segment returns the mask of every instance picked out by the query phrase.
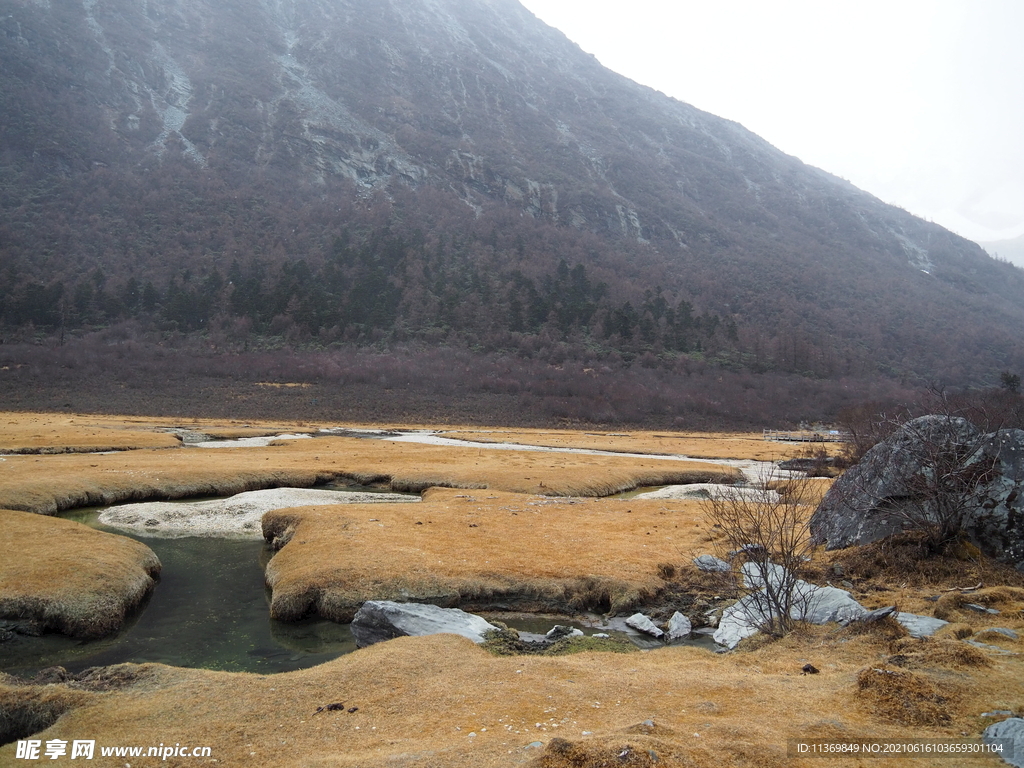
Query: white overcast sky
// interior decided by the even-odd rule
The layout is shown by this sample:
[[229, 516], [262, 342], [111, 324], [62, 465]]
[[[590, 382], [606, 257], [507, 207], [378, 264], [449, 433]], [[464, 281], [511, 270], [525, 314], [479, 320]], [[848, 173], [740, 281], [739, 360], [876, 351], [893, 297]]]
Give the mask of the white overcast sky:
[[534, 14], [569, 37], [608, 68], [701, 109], [738, 122], [787, 153], [848, 180], [865, 191], [974, 240], [1000, 240], [1024, 235], [1024, 0], [630, 0], [520, 0]]

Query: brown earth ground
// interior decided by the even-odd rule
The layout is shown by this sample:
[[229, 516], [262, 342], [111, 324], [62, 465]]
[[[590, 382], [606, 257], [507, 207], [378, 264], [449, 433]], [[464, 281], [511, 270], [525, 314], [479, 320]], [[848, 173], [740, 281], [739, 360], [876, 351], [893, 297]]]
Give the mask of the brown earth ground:
[[[960, 639], [995, 625], [1024, 631], [1024, 589], [1019, 575], [980, 560], [923, 560], [911, 540], [836, 553], [815, 553], [815, 581], [847, 579], [855, 596], [869, 608], [898, 603], [901, 609], [940, 616], [954, 622], [938, 639], [911, 640], [890, 620], [868, 629], [807, 627], [778, 642], [745, 641], [737, 652], [720, 656], [689, 646], [623, 654], [589, 652], [557, 657], [498, 657], [455, 636], [400, 638], [307, 670], [272, 676], [180, 669], [157, 665], [120, 665], [62, 681], [59, 674], [29, 684], [0, 675], [0, 724], [48, 739], [96, 739], [98, 745], [210, 745], [213, 757], [135, 760], [132, 765], [389, 766], [731, 766], [906, 765], [906, 758], [851, 760], [788, 758], [788, 738], [977, 738], [993, 709], [1024, 713], [1024, 644], [990, 632], [975, 636], [1000, 650], [974, 648]], [[146, 448], [109, 455], [4, 456], [0, 466], [0, 505], [47, 512], [104, 499], [194, 495], [345, 476], [403, 487], [460, 486], [426, 491], [423, 504], [301, 508], [265, 516], [265, 530], [281, 547], [268, 569], [276, 601], [297, 612], [349, 606], [366, 597], [400, 596], [402, 590], [434, 590], [440, 602], [507, 601], [518, 595], [573, 607], [576, 599], [667, 610], [674, 598], [684, 610], [726, 588], [694, 570], [689, 558], [715, 549], [716, 536], [696, 502], [579, 498], [709, 470], [731, 476], [729, 469], [651, 459], [459, 449], [321, 437], [257, 449]], [[762, 446], [760, 439], [552, 433], [540, 430], [516, 435], [525, 444], [553, 438], [577, 446], [753, 459], [738, 447], [798, 452], [799, 446]], [[128, 433], [186, 424], [154, 420], [132, 422], [76, 417], [75, 427]], [[49, 527], [33, 559], [54, 563], [68, 521], [37, 516], [32, 521]], [[5, 557], [21, 552], [29, 536], [5, 525]], [[945, 758], [917, 760], [918, 765], [996, 765], [994, 759]], [[3, 436], [12, 446], [44, 431], [9, 440], [19, 414], [2, 414]], [[0, 765], [19, 764], [11, 744], [0, 748]], [[968, 601], [999, 609], [997, 618], [971, 610]], [[265, 425], [220, 423], [224, 429], [261, 430]], [[678, 446], [703, 440], [707, 454]], [[274, 425], [266, 430], [299, 431], [302, 425]], [[125, 765], [97, 754], [94, 765]], [[808, 662], [821, 673], [801, 674]], [[41, 443], [60, 447], [59, 435]]]

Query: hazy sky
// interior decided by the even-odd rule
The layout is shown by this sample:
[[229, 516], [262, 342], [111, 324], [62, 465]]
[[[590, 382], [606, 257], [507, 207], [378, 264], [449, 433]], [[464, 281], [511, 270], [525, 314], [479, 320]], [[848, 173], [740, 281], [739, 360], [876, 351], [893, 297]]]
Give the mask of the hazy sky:
[[711, 113], [737, 121], [787, 153], [844, 178], [880, 198], [976, 240], [997, 240], [1024, 235], [1024, 0], [701, 0], [520, 0], [538, 17], [561, 31], [612, 70]]

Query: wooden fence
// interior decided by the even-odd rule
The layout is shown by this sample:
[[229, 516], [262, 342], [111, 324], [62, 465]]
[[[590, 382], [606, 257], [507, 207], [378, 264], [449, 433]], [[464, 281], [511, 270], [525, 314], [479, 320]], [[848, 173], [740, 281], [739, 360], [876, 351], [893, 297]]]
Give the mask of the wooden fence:
[[811, 430], [787, 431], [763, 429], [763, 439], [767, 441], [786, 442], [848, 442], [849, 434], [839, 430]]

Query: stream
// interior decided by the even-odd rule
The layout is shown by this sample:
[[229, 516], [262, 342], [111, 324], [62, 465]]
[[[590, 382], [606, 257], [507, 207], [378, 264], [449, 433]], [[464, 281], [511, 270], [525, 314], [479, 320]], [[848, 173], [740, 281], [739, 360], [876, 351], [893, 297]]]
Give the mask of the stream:
[[262, 540], [200, 537], [172, 538], [143, 537], [97, 523], [100, 509], [81, 509], [61, 516], [140, 541], [155, 551], [163, 566], [156, 588], [120, 633], [98, 640], [78, 640], [51, 633], [38, 638], [19, 637], [0, 647], [0, 669], [10, 672], [27, 671], [58, 664], [75, 673], [87, 667], [128, 662], [156, 662], [178, 666], [263, 673], [283, 672], [313, 666], [356, 649], [349, 627], [325, 620], [308, 620], [290, 624], [269, 618], [269, 598], [264, 583], [263, 567], [272, 553]]
[[[0, 646], [0, 671], [30, 675], [42, 667], [60, 665], [75, 673], [89, 667], [129, 662], [140, 663], [153, 662], [179, 666], [254, 673], [277, 673], [311, 667], [357, 649], [349, 626], [321, 619], [310, 619], [298, 622], [279, 622], [269, 617], [269, 594], [264, 582], [264, 568], [273, 553], [261, 539], [196, 537], [154, 538], [99, 523], [100, 508], [75, 510], [61, 515], [98, 529], [133, 538], [149, 546], [162, 562], [162, 571], [156, 587], [119, 633], [99, 640], [78, 640], [51, 633], [38, 637], [18, 636]], [[467, 448], [591, 454], [667, 460], [703, 461], [738, 467], [750, 482], [756, 482], [773, 464], [769, 462], [697, 459], [684, 456], [638, 454], [514, 444], [477, 442], [445, 438], [433, 432], [381, 433], [358, 434], [357, 436]], [[583, 624], [556, 617], [522, 617], [505, 622], [519, 630], [538, 634], [557, 623], [572, 625], [590, 634], [602, 630], [597, 620]], [[253, 440], [202, 442], [201, 447], [251, 447]], [[658, 647], [662, 644], [629, 631], [622, 633], [642, 647]], [[259, 440], [302, 439], [309, 435], [283, 435]], [[714, 648], [710, 638], [697, 638], [694, 643]]]

